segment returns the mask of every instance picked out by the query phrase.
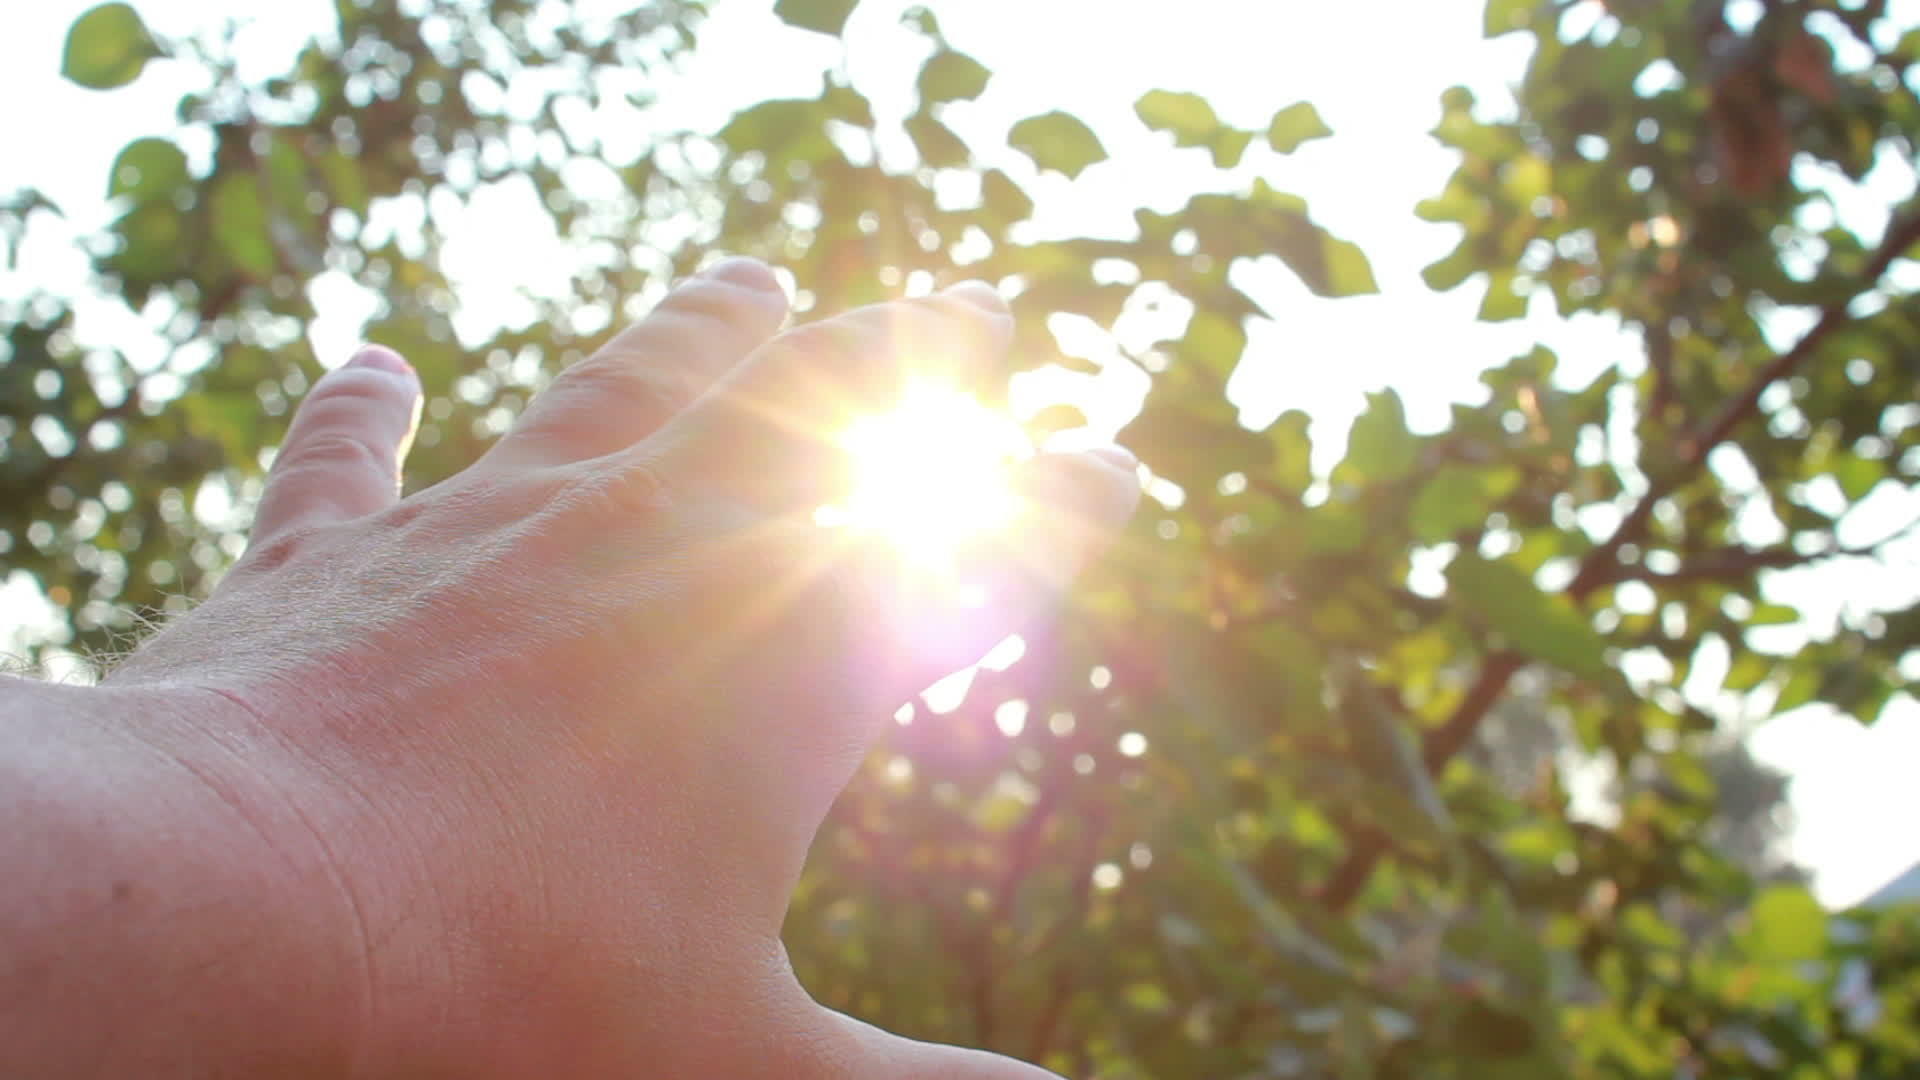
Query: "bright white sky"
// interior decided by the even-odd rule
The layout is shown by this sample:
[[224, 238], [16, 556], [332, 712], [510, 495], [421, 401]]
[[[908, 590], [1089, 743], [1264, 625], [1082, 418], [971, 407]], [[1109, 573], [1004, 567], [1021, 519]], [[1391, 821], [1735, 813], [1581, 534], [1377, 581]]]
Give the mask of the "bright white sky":
[[[1262, 130], [1275, 107], [1300, 99], [1313, 100], [1337, 135], [1277, 161], [1250, 154], [1240, 182], [1255, 173], [1308, 198], [1317, 219], [1370, 253], [1382, 295], [1333, 303], [1316, 300], [1285, 273], [1258, 267], [1241, 280], [1278, 320], [1255, 328], [1249, 358], [1232, 389], [1247, 421], [1258, 424], [1293, 406], [1313, 414], [1323, 465], [1335, 460], [1364, 391], [1396, 387], [1418, 426], [1438, 427], [1453, 400], [1475, 400], [1478, 371], [1543, 341], [1559, 352], [1567, 378], [1582, 382], [1609, 364], [1639, 365], [1638, 346], [1608, 320], [1559, 321], [1541, 304], [1526, 321], [1497, 325], [1476, 324], [1477, 287], [1436, 297], [1418, 279], [1419, 268], [1451, 249], [1457, 230], [1415, 220], [1412, 204], [1441, 190], [1454, 159], [1428, 137], [1444, 87], [1465, 82], [1489, 110], [1503, 109], [1527, 56], [1522, 38], [1480, 39], [1480, 0], [1347, 4], [1313, 0], [1185, 0], [1172, 20], [1161, 5], [1088, 0], [969, 0], [935, 5], [950, 40], [996, 71], [987, 95], [948, 114], [955, 128], [989, 142], [1015, 116], [1060, 107], [1090, 120], [1114, 156], [1071, 184], [1056, 174], [1030, 180], [1048, 231], [1120, 231], [1142, 198], [1167, 210], [1209, 170], [1201, 150], [1173, 153], [1132, 119], [1131, 101], [1154, 86], [1203, 93], [1229, 122]], [[1752, 738], [1759, 755], [1794, 775], [1792, 848], [1828, 904], [1853, 903], [1920, 859], [1920, 832], [1900, 824], [1920, 819], [1920, 708], [1904, 698], [1871, 730], [1811, 708], [1768, 722]], [[195, 83], [184, 66], [157, 62], [130, 89], [88, 92], [58, 77], [59, 46], [81, 0], [12, 4], [0, 43], [0, 86], [13, 106], [0, 119], [9, 153], [0, 160], [0, 191], [34, 185], [63, 205], [82, 232], [106, 221], [105, 185], [112, 156], [133, 136], [172, 131], [173, 102]], [[782, 27], [769, 16], [772, 0], [720, 0], [684, 87], [664, 95], [687, 126], [716, 125], [744, 102], [817, 92], [819, 71], [841, 59], [834, 41]], [[230, 17], [252, 18], [242, 58], [256, 76], [283, 70], [303, 39], [329, 25], [326, 0], [136, 0], [136, 7], [162, 33], [180, 33]], [[883, 109], [910, 84], [924, 47], [896, 26], [907, 0], [866, 0], [850, 27], [849, 71]], [[1777, 596], [1801, 604], [1813, 631], [1886, 591], [1891, 574], [1911, 596], [1913, 558], [1889, 566], [1859, 565], [1779, 580]], [[501, 239], [507, 220], [490, 212], [486, 240], [463, 279], [472, 296], [508, 300], [540, 261]], [[1884, 226], [1886, 205], [1912, 188], [1912, 166], [1887, 161], [1860, 191], [1841, 193], [1842, 220], [1872, 235]], [[0, 273], [0, 295], [35, 282], [76, 295], [86, 264], [65, 238], [32, 247], [24, 273]], [[323, 316], [313, 340], [329, 364], [344, 359], [370, 310], [351, 287], [315, 294]], [[1848, 522], [1858, 541], [1885, 534], [1916, 502], [1888, 489]], [[98, 303], [82, 310], [82, 337], [125, 344], [145, 334], [133, 317]], [[1119, 367], [1104, 392], [1087, 401], [1097, 426], [1115, 428], [1131, 410], [1140, 388]], [[18, 585], [0, 590], [0, 611], [22, 611]], [[508, 247], [515, 258], [488, 262], [479, 253]], [[1894, 8], [1920, 9], [1920, 0], [1895, 0]]]

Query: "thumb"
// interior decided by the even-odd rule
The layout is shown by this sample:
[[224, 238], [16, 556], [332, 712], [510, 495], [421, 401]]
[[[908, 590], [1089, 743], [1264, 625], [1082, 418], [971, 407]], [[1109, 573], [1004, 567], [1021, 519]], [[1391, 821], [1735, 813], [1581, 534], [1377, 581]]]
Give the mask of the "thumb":
[[256, 515], [254, 543], [264, 542], [294, 529], [324, 525], [363, 516], [392, 505], [398, 499], [400, 469], [421, 413], [421, 391], [417, 376], [400, 354], [380, 346], [366, 345], [343, 366], [325, 375], [301, 404], [274, 463]]
[[836, 1014], [837, 1020], [844, 1025], [856, 1051], [856, 1067], [847, 1071], [848, 1080], [1060, 1080], [1056, 1073], [1003, 1056], [984, 1051], [916, 1041], [891, 1034], [857, 1020]]

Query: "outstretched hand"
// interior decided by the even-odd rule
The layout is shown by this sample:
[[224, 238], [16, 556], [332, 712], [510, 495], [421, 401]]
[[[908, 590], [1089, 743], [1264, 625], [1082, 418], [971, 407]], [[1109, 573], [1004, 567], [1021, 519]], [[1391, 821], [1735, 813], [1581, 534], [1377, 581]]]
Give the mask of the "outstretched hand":
[[885, 404], [912, 363], [964, 369], [993, 363], [1009, 342], [1011, 318], [993, 290], [971, 284], [782, 331], [787, 301], [765, 265], [735, 258], [687, 282], [593, 357], [563, 372], [480, 462], [447, 482], [399, 499], [397, 478], [421, 406], [418, 380], [397, 354], [372, 346], [320, 381], [301, 406], [267, 483], [250, 548], [206, 604], [167, 627], [110, 675], [108, 686], [192, 689], [207, 712], [168, 748], [202, 763], [257, 825], [252, 839], [286, 867], [284, 899], [337, 926], [345, 1068], [356, 1075], [1015, 1079], [1048, 1074], [992, 1055], [898, 1040], [819, 1007], [794, 980], [778, 934], [812, 835], [893, 709], [941, 675], [974, 660], [1043, 604], [1136, 503], [1137, 479], [1115, 454], [1042, 455], [1021, 466], [1022, 519], [968, 549], [969, 573], [987, 587], [985, 603], [916, 582], [882, 544], [814, 524], [812, 509], [833, 498], [848, 472], [827, 432]]

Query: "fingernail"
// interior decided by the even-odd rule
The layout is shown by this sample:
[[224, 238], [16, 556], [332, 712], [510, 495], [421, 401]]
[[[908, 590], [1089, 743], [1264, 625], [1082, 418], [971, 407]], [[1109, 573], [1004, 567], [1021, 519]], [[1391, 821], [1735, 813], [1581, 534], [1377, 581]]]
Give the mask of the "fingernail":
[[1087, 451], [1088, 454], [1109, 464], [1124, 472], [1133, 473], [1139, 465], [1139, 459], [1126, 448], [1116, 445], [1093, 448]]
[[780, 292], [780, 284], [770, 267], [760, 260], [743, 256], [733, 256], [721, 260], [701, 271], [697, 276], [711, 280], [721, 281], [757, 291]]
[[1007, 310], [1005, 302], [994, 288], [984, 282], [976, 280], [967, 280], [944, 289], [942, 294], [966, 301], [984, 310], [997, 314], [1005, 314]]
[[393, 350], [380, 345], [368, 344], [363, 346], [347, 361], [347, 366], [364, 367], [376, 369], [403, 376], [417, 378], [417, 374], [404, 358]]

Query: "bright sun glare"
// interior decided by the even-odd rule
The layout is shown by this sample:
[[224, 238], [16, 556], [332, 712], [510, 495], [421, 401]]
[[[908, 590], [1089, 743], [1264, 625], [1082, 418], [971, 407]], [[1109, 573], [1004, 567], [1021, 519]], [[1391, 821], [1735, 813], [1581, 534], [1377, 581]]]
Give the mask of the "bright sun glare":
[[850, 528], [885, 537], [905, 558], [929, 568], [945, 567], [961, 543], [1012, 523], [1019, 502], [1010, 481], [1010, 465], [1031, 454], [1031, 446], [1017, 423], [950, 386], [924, 382], [909, 384], [895, 410], [855, 422], [840, 438], [853, 459], [855, 476], [851, 492], [843, 503], [824, 509], [817, 519], [824, 525]]

